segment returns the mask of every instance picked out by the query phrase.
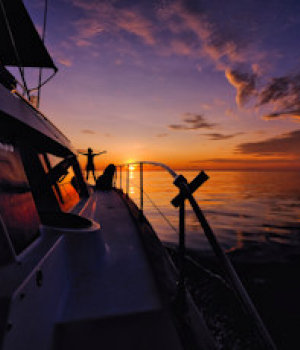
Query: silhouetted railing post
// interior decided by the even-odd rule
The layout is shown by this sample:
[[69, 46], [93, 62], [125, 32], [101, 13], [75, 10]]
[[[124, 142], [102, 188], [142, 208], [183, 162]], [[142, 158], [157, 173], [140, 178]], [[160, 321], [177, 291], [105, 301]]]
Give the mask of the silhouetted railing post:
[[120, 176], [119, 178], [120, 182], [120, 186], [119, 184], [121, 191], [122, 189], [122, 166], [119, 166]]
[[117, 182], [118, 173], [116, 170], [113, 175], [113, 186], [115, 189]]
[[143, 164], [141, 161], [140, 166], [140, 211], [142, 215], [143, 213], [143, 191], [144, 193], [143, 186]]
[[179, 207], [179, 249], [178, 253], [179, 259], [179, 273], [178, 292], [178, 296], [181, 300], [183, 303], [183, 299], [185, 294], [185, 255], [186, 251], [185, 246], [185, 202], [186, 201], [182, 200]]
[[130, 167], [128, 163], [127, 167], [127, 171], [126, 184], [126, 195], [129, 196], [129, 167]]
[[[223, 268], [231, 285], [240, 299], [244, 307], [252, 318], [264, 344], [264, 349], [272, 350], [277, 349], [254, 306], [231, 263], [228, 257], [223, 251], [216, 238], [202, 211], [192, 194], [195, 191], [209, 178], [202, 170], [190, 184], [182, 175], [177, 175], [177, 173], [169, 167], [162, 163], [157, 162], [143, 161], [130, 164], [140, 164], [140, 203], [141, 211], [143, 208], [143, 164], [149, 164], [162, 167], [174, 178], [174, 184], [179, 188], [180, 192], [171, 202], [174, 207], [179, 207], [179, 243], [178, 254], [180, 271], [179, 276], [177, 298], [178, 296], [179, 307], [183, 306], [185, 301], [185, 256], [186, 252], [185, 241], [185, 200], [188, 200], [205, 234], [216, 255], [220, 261]], [[129, 164], [126, 164], [127, 168], [126, 195], [129, 196]], [[121, 178], [122, 174], [120, 174], [120, 187], [122, 183]]]
[[264, 343], [265, 349], [270, 349], [274, 350], [276, 347], [273, 341], [255, 308], [250, 298], [226, 254], [224, 253], [215, 236], [203, 213], [191, 192], [187, 182], [185, 178], [180, 175], [175, 179], [174, 184], [179, 188], [183, 198], [187, 198], [199, 222], [202, 227], [204, 232], [216, 255], [219, 259], [228, 279], [231, 283], [231, 285], [236, 292], [240, 299], [244, 307], [248, 312], [251, 316], [256, 325], [259, 332]]

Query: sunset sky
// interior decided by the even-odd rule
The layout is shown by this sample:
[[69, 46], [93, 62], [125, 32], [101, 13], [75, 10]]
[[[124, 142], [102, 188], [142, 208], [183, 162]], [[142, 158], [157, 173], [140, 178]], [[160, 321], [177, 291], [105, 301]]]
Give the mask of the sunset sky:
[[[60, 71], [42, 90], [41, 110], [69, 137], [77, 149], [93, 148], [99, 151], [105, 149], [109, 152], [100, 159], [100, 168], [110, 162], [118, 163], [133, 160], [157, 160], [178, 168], [214, 168], [218, 169], [261, 168], [300, 168], [300, 1], [264, 0], [216, 1], [144, 0], [49, 0], [46, 45]], [[25, 5], [40, 32], [42, 25], [44, 0], [24, 0]], [[32, 77], [32, 72], [28, 71], [27, 76]], [[44, 70], [45, 77], [51, 73]]]

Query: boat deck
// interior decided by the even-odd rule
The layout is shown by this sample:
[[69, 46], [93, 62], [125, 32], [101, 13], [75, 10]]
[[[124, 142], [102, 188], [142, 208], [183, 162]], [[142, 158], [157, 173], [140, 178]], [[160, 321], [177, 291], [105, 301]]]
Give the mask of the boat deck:
[[114, 191], [93, 193], [86, 206], [80, 211], [81, 215], [100, 223], [101, 227], [92, 249], [88, 254], [82, 246], [83, 257], [77, 249], [77, 261], [72, 260], [69, 264], [76, 264], [69, 270], [78, 272], [71, 279], [71, 287], [67, 294], [66, 301], [61, 314], [56, 331], [56, 348], [68, 348], [77, 349], [85, 347], [91, 349], [93, 344], [102, 344], [101, 348], [146, 349], [181, 349], [180, 342], [169, 312], [162, 304], [153, 274], [143, 248], [136, 225], [120, 195]]
[[[91, 265], [97, 266], [96, 276], [92, 273], [81, 276], [76, 287], [72, 290], [62, 320], [112, 316], [120, 314], [143, 312], [150, 310], [159, 310], [161, 305], [152, 274], [139, 238], [136, 226], [131, 218], [123, 201], [113, 190], [109, 192], [96, 192], [80, 215], [93, 219], [101, 225], [99, 245], [103, 244], [103, 251], [100, 246], [99, 254], [103, 256], [94, 256], [94, 261]], [[84, 304], [84, 308], [78, 306]]]

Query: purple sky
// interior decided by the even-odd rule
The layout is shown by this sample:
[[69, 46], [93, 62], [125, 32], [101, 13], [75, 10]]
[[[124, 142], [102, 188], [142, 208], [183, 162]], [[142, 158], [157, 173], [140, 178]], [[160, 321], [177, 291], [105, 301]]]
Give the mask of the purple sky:
[[[158, 160], [180, 167], [247, 167], [257, 158], [256, 167], [297, 167], [300, 163], [300, 49], [298, 36], [300, 31], [300, 1], [260, 1], [256, 0], [222, 1], [137, 0], [133, 1], [59, 0], [49, 0], [49, 8], [46, 44], [59, 69], [57, 76], [43, 88], [41, 108], [70, 138], [77, 149], [91, 147], [97, 150], [109, 150], [101, 161]], [[25, 0], [24, 3], [38, 28], [42, 28], [43, 8], [44, 0]]]

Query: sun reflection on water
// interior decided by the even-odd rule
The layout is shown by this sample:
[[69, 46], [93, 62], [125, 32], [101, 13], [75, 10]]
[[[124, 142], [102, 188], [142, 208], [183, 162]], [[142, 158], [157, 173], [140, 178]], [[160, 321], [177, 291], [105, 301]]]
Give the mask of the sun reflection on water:
[[[211, 171], [207, 174], [211, 177], [195, 194], [196, 199], [202, 209], [222, 246], [226, 249], [236, 249], [255, 244], [281, 244], [285, 245], [289, 242], [296, 245], [300, 245], [300, 227], [299, 222], [300, 210], [299, 206], [300, 192], [300, 178], [297, 173], [290, 172], [285, 174], [284, 187], [282, 180], [282, 173], [277, 172], [265, 172]], [[178, 227], [178, 211], [170, 205], [170, 201], [178, 192], [176, 187], [172, 185], [172, 180], [167, 173], [158, 171], [144, 171], [144, 190], [155, 204], [171, 222], [173, 226]], [[146, 215], [162, 240], [177, 243], [178, 238], [176, 234], [152, 205], [145, 193], [144, 198], [144, 208]], [[188, 204], [187, 205], [187, 244], [193, 248], [209, 250], [209, 246], [203, 233]], [[130, 193], [135, 202], [139, 204], [139, 175], [138, 168], [130, 171]], [[190, 171], [182, 173], [190, 181], [196, 176], [197, 172]]]

